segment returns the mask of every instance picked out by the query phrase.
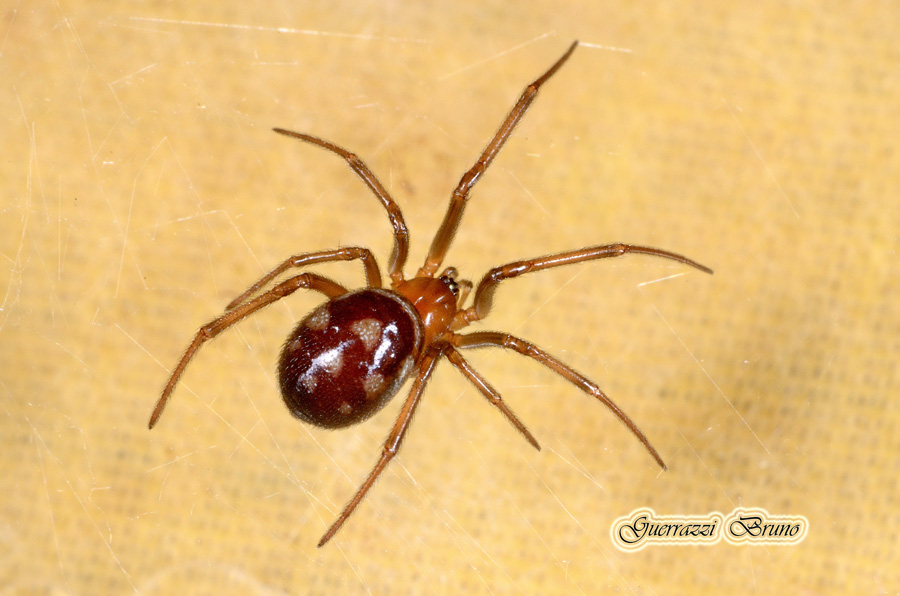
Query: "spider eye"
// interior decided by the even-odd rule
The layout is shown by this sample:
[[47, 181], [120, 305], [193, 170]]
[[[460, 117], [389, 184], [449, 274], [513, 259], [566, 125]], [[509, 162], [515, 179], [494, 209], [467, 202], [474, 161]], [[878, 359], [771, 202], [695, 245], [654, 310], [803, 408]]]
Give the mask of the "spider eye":
[[439, 278], [448, 288], [453, 295], [457, 296], [459, 292], [459, 287], [456, 281], [451, 277], [447, 275], [444, 275]]

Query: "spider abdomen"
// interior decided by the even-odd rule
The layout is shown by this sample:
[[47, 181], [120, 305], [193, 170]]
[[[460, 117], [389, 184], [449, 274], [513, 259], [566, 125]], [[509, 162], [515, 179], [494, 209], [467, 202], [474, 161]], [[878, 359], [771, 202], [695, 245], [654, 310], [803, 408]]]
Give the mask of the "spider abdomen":
[[283, 400], [293, 415], [300, 419], [324, 428], [341, 428], [367, 419], [383, 407], [396, 393], [414, 367], [422, 348], [423, 332], [421, 319], [408, 301], [393, 292], [377, 289], [368, 289], [343, 295], [320, 306], [301, 321], [286, 341], [279, 360], [279, 381]]

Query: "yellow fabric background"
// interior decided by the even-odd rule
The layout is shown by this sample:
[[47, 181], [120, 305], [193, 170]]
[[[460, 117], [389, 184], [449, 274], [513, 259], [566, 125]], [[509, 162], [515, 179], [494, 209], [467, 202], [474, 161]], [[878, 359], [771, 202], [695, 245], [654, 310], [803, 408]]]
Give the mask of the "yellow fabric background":
[[[898, 445], [900, 315], [897, 259], [900, 95], [900, 46], [893, 3], [698, 2], [569, 3], [394, 2], [146, 4], [127, 2], [8, 3], [0, 21], [2, 131], [0, 246], [0, 591], [7, 594], [481, 594], [895, 593], [900, 587], [896, 552]], [[357, 151], [395, 194], [412, 232], [411, 276], [421, 260], [459, 175], [470, 165], [525, 85], [553, 62], [574, 38], [585, 44], [542, 92], [520, 129], [476, 190], [448, 262], [475, 280], [493, 264], [613, 240], [649, 244], [688, 255], [716, 269], [713, 277], [668, 262], [635, 256], [537, 274], [501, 286], [493, 315], [478, 328], [510, 331], [534, 341], [598, 382], [642, 427], [670, 465], [664, 474], [605, 408], [534, 364], [507, 352], [471, 352], [471, 361], [495, 385], [544, 446], [536, 453], [446, 362], [439, 366], [400, 455], [335, 540], [321, 551], [314, 545], [373, 464], [402, 400], [365, 424], [339, 433], [311, 429], [290, 418], [278, 398], [273, 369], [281, 341], [318, 298], [299, 295], [254, 317], [205, 348], [191, 366], [156, 430], [145, 426], [162, 384], [194, 331], [260, 275], [291, 254], [352, 243], [371, 247], [384, 265], [391, 240], [383, 210], [339, 159], [268, 131], [275, 125], [318, 134]], [[610, 523], [640, 506], [665, 514], [729, 513], [737, 505], [808, 517], [810, 534], [799, 546], [654, 547], [626, 555], [609, 542]], [[319, 269], [348, 284], [362, 283], [358, 263]]]

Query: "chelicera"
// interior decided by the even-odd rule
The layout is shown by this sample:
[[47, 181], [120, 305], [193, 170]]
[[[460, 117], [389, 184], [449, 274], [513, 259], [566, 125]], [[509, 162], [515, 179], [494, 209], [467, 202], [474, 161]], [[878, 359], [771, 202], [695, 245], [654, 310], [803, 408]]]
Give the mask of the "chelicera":
[[[413, 384], [375, 466], [317, 545], [321, 547], [339, 530], [398, 451], [436, 363], [445, 356], [537, 450], [540, 445], [497, 392], [462, 356], [461, 350], [484, 347], [502, 347], [539, 362], [605, 405], [625, 424], [664, 470], [664, 461], [640, 429], [595, 383], [533, 344], [504, 332], [482, 331], [463, 334], [458, 331], [488, 316], [498, 283], [521, 275], [570, 264], [637, 253], [674, 260], [712, 274], [710, 269], [686, 257], [657, 248], [619, 243], [595, 246], [517, 261], [493, 268], [475, 286], [450, 266], [436, 277], [461, 220], [470, 191], [500, 151], [544, 83], [558, 71], [578, 45], [576, 41], [545, 73], [528, 85], [475, 164], [461, 177], [423, 265], [411, 280], [402, 273], [408, 257], [408, 230], [398, 204], [358, 156], [332, 143], [306, 134], [275, 128], [275, 132], [316, 145], [343, 158], [383, 205], [394, 231], [394, 243], [387, 269], [391, 289], [383, 288], [381, 273], [372, 252], [363, 247], [346, 247], [291, 256], [227, 305], [225, 313], [201, 328], [172, 372], [151, 416], [148, 427], [153, 428], [187, 365], [203, 344], [251, 314], [301, 289], [319, 292], [329, 299], [297, 324], [281, 351], [278, 368], [281, 395], [291, 413], [303, 421], [332, 430], [361, 422], [380, 410], [410, 377]], [[277, 282], [286, 271], [327, 262], [360, 260], [365, 270], [366, 289], [352, 291], [321, 275], [306, 271]]]

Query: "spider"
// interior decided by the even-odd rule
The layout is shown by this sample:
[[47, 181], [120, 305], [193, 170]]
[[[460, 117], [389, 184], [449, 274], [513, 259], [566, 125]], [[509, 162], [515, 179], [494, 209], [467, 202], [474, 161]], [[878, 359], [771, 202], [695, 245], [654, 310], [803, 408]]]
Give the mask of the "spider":
[[[155, 426], [186, 367], [204, 343], [255, 312], [301, 289], [319, 292], [329, 299], [299, 322], [286, 341], [279, 357], [278, 372], [281, 396], [293, 416], [317, 426], [334, 430], [358, 423], [378, 412], [410, 377], [414, 382], [386, 441], [377, 463], [318, 543], [319, 548], [329, 541], [349, 518], [398, 451], [437, 362], [445, 356], [535, 449], [541, 449], [536, 439], [502, 399], [498, 391], [465, 360], [460, 350], [484, 347], [502, 347], [539, 362], [608, 407], [637, 438], [664, 471], [668, 468], [642, 431], [595, 383], [548, 353], [525, 340], [503, 332], [481, 331], [464, 334], [457, 332], [489, 315], [495, 290], [500, 282], [529, 273], [571, 264], [637, 253], [674, 260], [712, 274], [712, 270], [682, 255], [655, 248], [619, 243], [588, 247], [509, 263], [492, 269], [477, 284], [460, 278], [456, 269], [448, 266], [435, 278], [460, 223], [471, 190], [491, 164], [543, 86], [563, 66], [578, 45], [576, 40], [548, 70], [528, 85], [474, 165], [461, 177], [422, 266], [411, 280], [402, 273], [408, 257], [409, 235], [400, 207], [366, 165], [356, 155], [335, 144], [310, 135], [277, 128], [273, 131], [315, 145], [342, 157], [385, 208], [395, 236], [387, 270], [391, 289], [383, 288], [380, 270], [371, 251], [355, 246], [294, 255], [273, 269], [227, 305], [224, 314], [201, 327], [171, 374], [149, 419], [149, 429]], [[274, 280], [287, 271], [320, 263], [358, 260], [365, 268], [366, 288], [354, 291], [316, 273], [302, 272], [278, 283]], [[464, 306], [475, 288], [470, 306]]]

